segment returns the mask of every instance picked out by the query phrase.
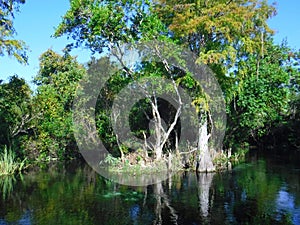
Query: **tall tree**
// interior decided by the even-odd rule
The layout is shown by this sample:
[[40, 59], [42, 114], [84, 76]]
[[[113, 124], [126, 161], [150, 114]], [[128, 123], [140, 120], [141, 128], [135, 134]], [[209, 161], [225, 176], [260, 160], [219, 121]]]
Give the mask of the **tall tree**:
[[27, 63], [27, 59], [26, 50], [27, 48], [24, 42], [20, 40], [17, 40], [13, 37], [16, 35], [16, 31], [13, 25], [13, 21], [14, 19], [15, 13], [19, 11], [19, 7], [20, 5], [25, 3], [25, 0], [1, 0], [0, 3], [0, 55], [4, 55], [6, 54], [15, 58], [21, 63]]
[[230, 98], [228, 86], [232, 80], [228, 78], [229, 70], [236, 67], [238, 62], [249, 54], [256, 54], [258, 62], [262, 55], [267, 53], [264, 47], [264, 42], [273, 31], [268, 27], [267, 20], [276, 14], [275, 6], [271, 5], [265, 0], [241, 0], [237, 1], [225, 0], [202, 0], [184, 1], [170, 0], [172, 1], [159, 0], [155, 7], [160, 19], [168, 26], [174, 38], [179, 40], [199, 56], [199, 62], [207, 64], [213, 69], [226, 93], [226, 97]]
[[19, 140], [23, 135], [28, 134], [31, 128], [32, 119], [31, 98], [31, 91], [29, 85], [25, 81], [25, 80], [16, 76], [12, 76], [8, 83], [0, 84], [0, 118], [1, 124], [0, 141], [0, 145], [5, 145], [10, 148], [18, 149], [20, 146]]
[[[199, 63], [205, 63], [214, 71], [223, 90], [226, 99], [229, 104], [238, 94], [247, 76], [253, 77], [253, 70], [257, 78], [260, 72], [264, 72], [261, 66], [264, 56], [268, 54], [267, 39], [274, 32], [267, 26], [267, 20], [276, 14], [276, 9], [265, 0], [242, 0], [236, 1], [216, 0], [178, 1], [174, 0], [146, 1], [135, 0], [129, 1], [113, 1], [71, 0], [71, 7], [65, 15], [62, 22], [58, 27], [55, 34], [56, 37], [66, 34], [75, 40], [75, 47], [83, 44], [95, 52], [102, 52], [106, 49], [110, 50], [113, 46], [117, 46], [121, 43], [131, 42], [142, 39], [159, 39], [170, 40], [175, 43], [184, 45], [197, 55]], [[207, 171], [214, 170], [212, 161], [217, 149], [210, 149], [208, 143], [211, 138], [212, 128], [210, 109], [207, 105], [208, 99], [197, 93], [193, 103], [198, 107], [201, 117], [199, 132], [199, 170]], [[255, 60], [246, 71], [242, 66], [242, 62], [248, 59]], [[201, 93], [194, 82], [187, 82], [193, 88]], [[240, 70], [237, 74], [234, 70]]]
[[268, 39], [265, 43], [265, 50], [269, 53], [260, 60], [260, 65], [257, 71], [257, 58], [253, 55], [248, 57], [246, 61], [240, 61], [239, 68], [237, 76], [244, 76], [240, 74], [248, 74], [240, 81], [237, 95], [233, 99], [229, 105], [228, 103], [229, 112], [228, 141], [233, 143], [229, 144], [247, 142], [250, 140], [257, 140], [268, 133], [272, 127], [277, 123], [282, 123], [284, 118], [290, 114], [290, 105], [292, 94], [292, 87], [291, 78], [300, 76], [298, 70], [290, 63], [292, 50], [284, 44], [280, 45], [274, 45], [272, 39]]
[[66, 34], [76, 42], [68, 45], [67, 48], [77, 47], [84, 44], [87, 47], [93, 52], [101, 53], [106, 50], [109, 50], [118, 43], [127, 43], [144, 38], [152, 38], [160, 36], [167, 31], [156, 15], [151, 13], [152, 3], [147, 0], [112, 1], [88, 0], [70, 0], [70, 8], [64, 16], [62, 21], [57, 28], [54, 36], [58, 37]]
[[[94, 1], [90, 0], [86, 1], [74, 0], [71, 3], [71, 8], [65, 15], [62, 22], [58, 27], [54, 36], [59, 36], [66, 34], [72, 37], [75, 41], [75, 46], [82, 44], [84, 44], [94, 52], [102, 53], [105, 49], [111, 51], [113, 47], [118, 47], [122, 43], [133, 42], [140, 39], [151, 40], [154, 38], [162, 37], [164, 32], [167, 34], [167, 31], [155, 14], [151, 13], [151, 8], [152, 6], [150, 1]], [[165, 134], [161, 129], [161, 123], [156, 123], [158, 129], [155, 129], [158, 131], [156, 148], [154, 148], [155, 154], [158, 160], [162, 158], [162, 149], [170, 133], [168, 130]], [[155, 96], [151, 101], [151, 93], [147, 97], [150, 102], [154, 111], [153, 116], [156, 121], [162, 121], [158, 111], [157, 100]], [[123, 68], [132, 82], [136, 76], [135, 73], [137, 71], [132, 71], [128, 68]], [[119, 64], [124, 65], [123, 59], [119, 59]], [[172, 130], [174, 126], [172, 125], [170, 129]], [[161, 137], [161, 141], [157, 140]]]
[[32, 157], [36, 157], [40, 160], [62, 159], [66, 158], [73, 157], [77, 154], [75, 142], [72, 132], [72, 116], [71, 112], [72, 104], [78, 82], [84, 75], [86, 71], [84, 67], [77, 62], [78, 61], [67, 53], [60, 55], [52, 50], [48, 50], [40, 56], [40, 69], [33, 82], [38, 85], [36, 95], [34, 96], [33, 103], [38, 118], [35, 122], [36, 130], [36, 136], [33, 136], [26, 146], [32, 150]]
[[[184, 1], [168, 1], [162, 0], [154, 7], [160, 18], [169, 28], [172, 36], [188, 47], [198, 55], [198, 60], [208, 65], [214, 71], [223, 90], [227, 103], [236, 106], [237, 99], [248, 99], [254, 107], [251, 107], [244, 102], [247, 111], [240, 112], [234, 111], [232, 107], [228, 112], [231, 117], [229, 121], [228, 134], [236, 132], [237, 135], [245, 135], [244, 138], [262, 133], [266, 123], [270, 123], [271, 118], [275, 119], [285, 106], [286, 108], [287, 98], [285, 88], [276, 89], [276, 86], [285, 85], [288, 80], [287, 74], [282, 71], [286, 70], [276, 60], [272, 61], [268, 61], [271, 54], [286, 54], [286, 50], [274, 50], [278, 47], [270, 47], [270, 37], [273, 33], [266, 21], [277, 13], [274, 5], [269, 5], [267, 0], [244, 0], [236, 1], [220, 0], [214, 1], [206, 0]], [[278, 92], [275, 96], [267, 91], [273, 88]], [[242, 127], [246, 128], [243, 132], [235, 130]], [[279, 70], [279, 74], [285, 74], [280, 78], [276, 74]], [[240, 139], [230, 140], [241, 142], [242, 138]], [[232, 114], [236, 115], [235, 119], [231, 118]], [[247, 122], [249, 126], [243, 127]], [[232, 139], [230, 135], [225, 138]], [[260, 113], [253, 109], [259, 109]], [[273, 79], [277, 80], [275, 85]], [[261, 95], [253, 94], [255, 92]]]

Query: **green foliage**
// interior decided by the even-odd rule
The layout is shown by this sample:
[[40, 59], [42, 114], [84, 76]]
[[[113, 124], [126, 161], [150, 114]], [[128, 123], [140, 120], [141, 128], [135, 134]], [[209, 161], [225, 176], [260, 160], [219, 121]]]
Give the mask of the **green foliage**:
[[116, 158], [114, 157], [110, 154], [108, 154], [104, 161], [104, 163], [105, 163], [113, 167], [119, 166], [121, 162], [120, 158]]
[[16, 155], [11, 151], [13, 150], [8, 150], [5, 146], [3, 152], [0, 152], [0, 176], [7, 175], [11, 175], [16, 173], [19, 172], [19, 173], [24, 169], [26, 158], [22, 161], [20, 162], [17, 160]]
[[[288, 77], [281, 68], [282, 64], [271, 63], [272, 59], [266, 57], [277, 52], [265, 43], [272, 32], [267, 24], [267, 20], [275, 14], [275, 8], [264, 1], [255, 0], [231, 1], [166, 1], [150, 2], [137, 0], [133, 1], [111, 1], [73, 0], [69, 9], [55, 33], [56, 37], [66, 34], [74, 39], [75, 46], [84, 45], [94, 52], [100, 53], [122, 43], [132, 42], [142, 39], [150, 40], [164, 37], [172, 42], [185, 45], [198, 56], [198, 62], [209, 64], [216, 73], [229, 104], [234, 103], [234, 108], [227, 107], [232, 119], [227, 147], [231, 147], [233, 142], [242, 142], [247, 140], [249, 136], [259, 137], [267, 131], [265, 127], [277, 119], [287, 110], [288, 92], [286, 86]], [[110, 79], [106, 88], [97, 103], [97, 127], [101, 138], [114, 156], [119, 145], [116, 136], [113, 132], [110, 116], [112, 103], [116, 94], [128, 83], [144, 76], [157, 77], [164, 77], [166, 73], [163, 66], [152, 62], [142, 64], [138, 71], [128, 72], [126, 67], [127, 75], [118, 74]], [[210, 96], [206, 96], [195, 82], [188, 74], [174, 74], [177, 84], [189, 90], [199, 113], [205, 114], [209, 113], [208, 101]], [[144, 114], [151, 111], [146, 99], [145, 101], [135, 105], [130, 118], [134, 134], [142, 139], [145, 133], [149, 136], [151, 132], [147, 126]], [[235, 67], [237, 72], [230, 73], [231, 67]], [[171, 90], [167, 88], [161, 91], [165, 93]], [[272, 94], [275, 89], [277, 91], [276, 95]], [[175, 51], [167, 52], [172, 55]], [[262, 75], [258, 76], [258, 70]], [[247, 64], [242, 63], [247, 60]], [[71, 45], [67, 47], [75, 47]]]
[[27, 63], [27, 57], [26, 53], [27, 47], [26, 47], [24, 42], [19, 40], [14, 39], [16, 32], [13, 25], [13, 21], [15, 12], [18, 12], [19, 8], [20, 5], [25, 3], [25, 0], [5, 0], [0, 2], [0, 19], [1, 17], [0, 24], [0, 55], [2, 56], [6, 54], [13, 57], [19, 61], [21, 63]]
[[37, 92], [33, 100], [33, 105], [35, 105], [35, 112], [38, 116], [35, 122], [36, 131], [35, 132], [35, 136], [31, 137], [27, 144], [27, 148], [31, 148], [31, 158], [35, 158], [43, 161], [47, 161], [55, 159], [62, 159], [76, 156], [78, 154], [75, 143], [72, 131], [72, 114], [71, 110], [73, 100], [78, 83], [79, 80], [84, 76], [86, 72], [83, 66], [78, 63], [75, 58], [72, 57], [67, 53], [60, 55], [51, 50], [48, 50], [40, 56], [40, 69], [38, 74], [33, 81], [38, 85]]
[[229, 68], [235, 65], [237, 61], [246, 54], [256, 53], [261, 46], [261, 35], [267, 36], [273, 32], [267, 25], [267, 20], [275, 14], [275, 8], [269, 4], [264, 0], [249, 0], [235, 1], [215, 0], [203, 1], [195, 0], [191, 1], [161, 0], [155, 6], [155, 10], [158, 14], [160, 19], [165, 23], [172, 32], [175, 39], [178, 39], [192, 51], [199, 56], [199, 61], [212, 65], [217, 65], [218, 69], [221, 74], [217, 73], [217, 76], [224, 76]]
[[[106, 49], [110, 49], [116, 43], [121, 42], [129, 43], [142, 38], [148, 39], [160, 36], [166, 30], [158, 18], [154, 15], [150, 13], [151, 6], [151, 2], [147, 0], [114, 1], [87, 0], [70, 0], [70, 8], [65, 14], [61, 23], [58, 27], [55, 33], [56, 38], [65, 34], [75, 39], [75, 47], [83, 44], [94, 52], [101, 53]], [[73, 47], [72, 43], [68, 48]]]
[[230, 164], [231, 167], [239, 164], [245, 162], [246, 158], [246, 155], [249, 151], [249, 149], [244, 147], [245, 148], [240, 148], [234, 151], [232, 155], [231, 153], [231, 149], [229, 149], [231, 155], [228, 155], [228, 152], [221, 151], [223, 152], [218, 153], [214, 160], [214, 164], [216, 165], [217, 170], [226, 170]]
[[[119, 157], [115, 157], [111, 154], [108, 154], [106, 158], [99, 164], [100, 166], [107, 167], [112, 174], [120, 174], [125, 177], [127, 176], [129, 177], [133, 175], [143, 177], [141, 176], [146, 175], [153, 174], [163, 172], [173, 172], [182, 170], [183, 166], [182, 161], [180, 154], [172, 153], [168, 153], [170, 154], [164, 156], [164, 160], [157, 161], [150, 157], [146, 156], [144, 151], [141, 149], [135, 152], [129, 153], [125, 155], [123, 159]], [[172, 164], [168, 166], [169, 156]]]
[[110, 152], [114, 156], [120, 156], [121, 146], [118, 145], [116, 136], [114, 132], [113, 132], [111, 115], [112, 111], [112, 106], [116, 96], [120, 90], [127, 85], [130, 79], [117, 69], [116, 65], [110, 61], [108, 57], [103, 57], [98, 59], [92, 58], [88, 65], [87, 74], [87, 79], [92, 80], [96, 79], [100, 83], [103, 75], [103, 77], [107, 76], [107, 73], [111, 73], [110, 78], [106, 82], [106, 84], [101, 91], [97, 90], [92, 90], [99, 94], [96, 104], [96, 115], [95, 115], [97, 130], [100, 138], [105, 146]]
[[248, 141], [250, 138], [255, 140], [267, 134], [272, 126], [278, 122], [282, 122], [284, 117], [288, 115], [290, 111], [290, 103], [291, 91], [290, 84], [291, 76], [297, 74], [297, 68], [292, 69], [288, 63], [288, 57], [291, 51], [286, 45], [278, 46], [270, 42], [265, 43], [265, 49], [269, 53], [259, 60], [253, 55], [239, 62], [239, 69], [236, 73], [237, 82], [236, 87], [236, 95], [232, 100], [228, 106], [229, 118], [229, 125], [227, 129], [227, 138], [233, 142], [230, 145], [234, 143], [240, 143], [244, 141]]
[[266, 146], [270, 148], [276, 147], [277, 150], [279, 145], [283, 153], [294, 151], [299, 152], [300, 147], [300, 143], [299, 138], [300, 132], [299, 128], [300, 124], [300, 97], [299, 93], [300, 76], [299, 63], [300, 61], [299, 52], [289, 51], [285, 56], [283, 61], [285, 70], [289, 74], [288, 93], [288, 99], [289, 103], [287, 113], [280, 118], [280, 120], [276, 121], [271, 128], [269, 133], [268, 133], [260, 140], [260, 144]]
[[4, 201], [8, 196], [10, 196], [12, 193], [14, 188], [15, 182], [16, 184], [16, 179], [14, 175], [8, 175], [10, 176], [5, 175], [7, 176], [1, 176], [0, 183], [0, 189], [2, 193], [2, 197]]
[[[32, 113], [31, 96], [31, 91], [29, 86], [24, 79], [17, 76], [12, 76], [8, 83], [0, 84], [0, 121], [1, 125], [0, 130], [0, 146], [7, 146], [13, 149], [19, 149], [24, 136], [32, 131], [32, 121], [33, 117]], [[23, 155], [19, 150], [18, 155]]]
[[[288, 104], [290, 96], [289, 84], [291, 76], [289, 70], [294, 66], [287, 66], [286, 62], [292, 51], [285, 46], [275, 46], [270, 38], [274, 32], [267, 26], [267, 20], [276, 14], [275, 5], [269, 5], [267, 1], [261, 0], [226, 1], [222, 0], [212, 1], [167, 1], [163, 0], [154, 5], [154, 10], [171, 32], [172, 38], [183, 44], [197, 54], [199, 62], [208, 64], [215, 73], [222, 88], [228, 105], [229, 123], [226, 140], [226, 147], [241, 143], [251, 138], [255, 139], [261, 137], [268, 132], [275, 121], [279, 121], [289, 112]], [[199, 102], [203, 103], [203, 98]]]
[[[112, 113], [112, 108], [113, 102], [118, 93], [130, 82], [137, 80], [141, 82], [140, 78], [147, 77], [157, 77], [162, 76], [162, 65], [156, 66], [145, 63], [141, 63], [137, 73], [133, 72], [130, 76], [121, 71], [116, 71], [116, 73], [112, 74], [106, 83], [105, 87], [100, 92], [100, 94], [97, 100], [96, 109], [96, 121], [97, 129], [102, 140], [107, 149], [115, 156], [120, 156], [120, 152], [127, 153], [129, 149], [127, 148], [123, 149], [121, 145], [117, 143], [117, 139], [116, 135], [113, 131], [112, 124], [116, 121], [111, 117]], [[143, 133], [144, 131], [148, 136], [150, 131], [151, 130], [147, 129], [149, 118], [153, 118], [150, 108], [149, 101], [146, 96], [145, 99], [135, 104], [130, 112], [129, 119], [132, 133], [142, 139], [144, 138]], [[97, 60], [93, 59], [88, 65], [88, 76], [92, 78], [98, 76], [101, 82], [101, 74], [114, 70], [115, 65], [109, 61], [109, 58], [104, 57]], [[161, 88], [157, 88], [157, 94], [174, 91], [171, 86], [165, 89]], [[166, 117], [171, 107], [159, 107], [160, 114], [165, 114]], [[127, 116], [119, 112], [114, 112], [115, 117]], [[159, 98], [157, 104], [165, 106]], [[147, 119], [145, 115], [146, 110], [148, 114], [148, 119]], [[167, 118], [163, 118], [167, 124], [168, 123]]]
[[[130, 83], [144, 77], [161, 78], [173, 78], [178, 86], [182, 87], [189, 93], [198, 112], [207, 115], [210, 111], [208, 103], [210, 99], [191, 75], [172, 67], [171, 75], [162, 63], [154, 62], [140, 62], [134, 70], [129, 73], [126, 67], [122, 72], [106, 57], [97, 60], [93, 57], [87, 66], [88, 71], [67, 53], [71, 48], [83, 45], [89, 48], [92, 52], [100, 53], [108, 51], [122, 43], [133, 43], [139, 40], [164, 40], [178, 46], [182, 45], [188, 48], [197, 55], [199, 63], [205, 63], [214, 71], [221, 86], [227, 102], [228, 123], [225, 147], [237, 147], [252, 140], [289, 133], [287, 140], [299, 149], [299, 93], [300, 89], [299, 62], [300, 54], [291, 49], [285, 44], [278, 46], [273, 43], [272, 36], [273, 32], [268, 26], [266, 21], [276, 13], [276, 9], [265, 0], [218, 1], [164, 1], [133, 0], [127, 1], [71, 0], [69, 9], [64, 16], [55, 33], [56, 38], [66, 34], [74, 40], [73, 44], [68, 45], [61, 56], [50, 49], [40, 56], [40, 70], [34, 79], [37, 89], [34, 96], [25, 80], [13, 75], [7, 83], [0, 84], [0, 146], [8, 146], [18, 158], [27, 156], [32, 160], [49, 161], [55, 159], [63, 159], [76, 157], [78, 153], [72, 127], [72, 104], [79, 80], [83, 78], [87, 79], [95, 77], [101, 80], [102, 74], [112, 71], [112, 75], [100, 93], [96, 107], [96, 125], [100, 137], [107, 148], [114, 157], [129, 153], [131, 149], [119, 143], [112, 127], [111, 109], [117, 93]], [[0, 55], [7, 54], [15, 57], [18, 61], [26, 63], [25, 44], [14, 39], [15, 31], [13, 25], [14, 14], [25, 0], [10, 0], [0, 2], [1, 34]], [[129, 118], [134, 135], [140, 138], [151, 134], [148, 124], [151, 113], [150, 97], [134, 105]], [[179, 48], [169, 49], [165, 46], [163, 57], [172, 57], [179, 61], [183, 60], [178, 57]], [[172, 115], [172, 107], [159, 107], [160, 114]], [[172, 85], [156, 91], [166, 94], [174, 92]], [[233, 156], [239, 157], [239, 152], [234, 152]], [[111, 163], [116, 164], [120, 163], [111, 159]], [[168, 126], [169, 121], [163, 117]], [[159, 104], [163, 105], [160, 99]]]

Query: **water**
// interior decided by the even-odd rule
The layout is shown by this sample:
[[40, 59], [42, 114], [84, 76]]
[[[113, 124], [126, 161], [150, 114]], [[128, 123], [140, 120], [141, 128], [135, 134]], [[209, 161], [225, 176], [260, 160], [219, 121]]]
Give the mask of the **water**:
[[300, 224], [300, 166], [295, 163], [284, 161], [279, 158], [263, 158], [251, 157], [247, 163], [235, 167], [232, 171], [213, 174], [203, 174], [197, 175], [191, 172], [177, 174], [170, 179], [163, 182], [145, 187], [133, 187], [120, 185], [104, 179], [93, 171], [86, 165], [53, 166], [44, 171], [32, 171], [21, 177], [13, 177], [0, 178], [0, 225], [13, 224], [54, 224], [58, 225], [69, 224], [110, 224], [114, 225], [119, 224], [123, 225], [130, 224], [216, 224]]

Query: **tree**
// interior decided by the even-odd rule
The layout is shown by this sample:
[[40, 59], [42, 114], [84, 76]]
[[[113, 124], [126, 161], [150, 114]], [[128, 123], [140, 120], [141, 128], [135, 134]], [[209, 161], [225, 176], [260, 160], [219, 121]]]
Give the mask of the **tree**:
[[[124, 76], [120, 76], [117, 72], [116, 64], [115, 66], [108, 57], [104, 57], [97, 59], [93, 57], [88, 63], [87, 74], [87, 81], [90, 77], [92, 81], [96, 80], [105, 83], [104, 78], [102, 79], [103, 74], [110, 72], [115, 70], [116, 74], [109, 79], [102, 91], [98, 94], [99, 90], [88, 90], [91, 91], [95, 91], [99, 96], [97, 100], [96, 108], [95, 112], [97, 131], [105, 146], [110, 152], [114, 156], [121, 156], [123, 159], [123, 153], [128, 151], [118, 142], [116, 135], [113, 130], [112, 124], [117, 118], [119, 114], [114, 114], [111, 118], [112, 110], [111, 109], [115, 95], [129, 82], [129, 79]], [[83, 100], [87, 101], [88, 99]], [[87, 124], [84, 125], [88, 126]]]
[[156, 15], [152, 14], [151, 11], [152, 6], [150, 1], [136, 0], [125, 1], [75, 0], [70, 0], [70, 8], [64, 16], [62, 21], [56, 30], [54, 36], [59, 37], [66, 34], [76, 42], [68, 45], [68, 49], [82, 45], [84, 45], [89, 48], [92, 52], [101, 53], [106, 50], [109, 50], [118, 43], [129, 43], [143, 38], [147, 39], [161, 36], [167, 31]]
[[160, 18], [169, 28], [174, 38], [179, 40], [199, 56], [199, 61], [208, 64], [213, 68], [219, 79], [227, 73], [229, 68], [233, 67], [243, 57], [250, 53], [256, 53], [259, 57], [264, 50], [264, 41], [267, 36], [274, 32], [267, 26], [267, 20], [276, 13], [274, 6], [269, 5], [266, 0], [241, 0], [237, 1], [219, 0], [215, 1], [211, 0], [178, 1], [174, 0], [169, 1], [161, 0], [154, 7]]
[[15, 75], [11, 77], [8, 83], [0, 84], [0, 122], [1, 120], [0, 144], [1, 146], [5, 145], [9, 148], [19, 149], [20, 145], [21, 145], [20, 140], [21, 137], [28, 134], [32, 128], [32, 119], [31, 96], [31, 91], [29, 86], [24, 79], [19, 77]]
[[[276, 93], [284, 88], [286, 91], [285, 95], [279, 96], [281, 97], [281, 101], [284, 107], [284, 112], [282, 112], [275, 117], [275, 120], [269, 120], [264, 129], [263, 128], [262, 138], [257, 139], [259, 146], [268, 146], [268, 148], [274, 148], [274, 152], [285, 155], [287, 152], [299, 151], [299, 119], [299, 81], [300, 76], [299, 63], [299, 52], [296, 51], [287, 46], [287, 42], [283, 42], [281, 46], [277, 46], [277, 50], [272, 56], [272, 64], [277, 61], [277, 65], [281, 65], [281, 73], [277, 73], [285, 80], [285, 85], [281, 85], [280, 90], [274, 90], [274, 95], [270, 99], [278, 98]], [[274, 107], [273, 111], [275, 111], [279, 107]], [[275, 78], [269, 77], [270, 81]], [[272, 112], [271, 115], [275, 115]], [[288, 99], [283, 98], [284, 96]]]
[[6, 54], [15, 58], [21, 63], [27, 63], [27, 57], [26, 53], [27, 47], [26, 47], [24, 42], [19, 40], [14, 39], [15, 34], [16, 36], [16, 31], [13, 25], [13, 21], [15, 13], [19, 11], [19, 7], [20, 5], [25, 3], [25, 0], [2, 0], [0, 3], [0, 26], [1, 24], [0, 33], [0, 55], [2, 56]]
[[[224, 93], [224, 96], [229, 107], [228, 110], [230, 118], [227, 130], [226, 143], [225, 147], [230, 148], [229, 142], [238, 144], [242, 142], [250, 136], [254, 137], [265, 132], [270, 125], [279, 115], [287, 105], [287, 88], [282, 86], [287, 85], [288, 79], [287, 74], [283, 72], [285, 70], [280, 62], [279, 55], [278, 62], [269, 60], [272, 54], [280, 55], [286, 57], [286, 51], [282, 49], [278, 50], [276, 46], [271, 47], [270, 38], [273, 33], [266, 21], [277, 13], [274, 5], [269, 5], [267, 1], [263, 0], [252, 0], [230, 1], [225, 0], [209, 1], [166, 1], [162, 0], [154, 7], [160, 18], [169, 28], [173, 37], [188, 47], [198, 55], [198, 60], [207, 64], [213, 70], [216, 75]], [[243, 110], [238, 112], [236, 111], [237, 101], [243, 101]], [[240, 138], [232, 138], [231, 133], [235, 133]], [[275, 91], [276, 95], [272, 95], [271, 89]]]
[[[179, 93], [176, 94], [177, 86], [175, 81], [166, 89], [160, 86], [160, 82], [151, 84], [156, 87], [155, 92], [147, 85], [147, 81], [132, 84], [129, 88], [131, 93], [131, 98], [122, 98], [121, 103], [117, 104], [120, 108], [112, 110], [112, 106], [120, 91], [130, 83], [141, 78], [151, 77], [153, 81], [157, 78], [164, 76], [168, 77], [170, 72], [174, 73], [174, 71], [165, 71], [164, 64], [157, 65], [153, 62], [143, 62], [139, 65], [142, 69], [136, 70], [120, 71], [110, 77], [97, 100], [96, 111], [96, 117], [99, 134], [102, 137], [106, 147], [114, 153], [114, 149], [117, 145], [122, 156], [124, 152], [124, 145], [117, 140], [123, 135], [118, 136], [113, 130], [113, 126], [124, 126], [117, 121], [126, 121], [128, 114], [134, 136], [144, 139], [143, 145], [135, 148], [136, 149], [142, 148], [148, 157], [148, 150], [157, 160], [161, 160], [165, 151], [171, 149], [169, 141], [171, 134], [174, 136], [174, 130], [177, 125], [181, 110], [181, 106], [177, 109], [171, 107], [170, 103], [158, 97], [163, 93], [168, 92], [174, 92], [173, 95], [180, 99]], [[102, 58], [96, 61], [92, 60], [89, 64], [89, 76], [96, 77], [101, 80], [100, 74], [107, 73], [108, 68], [111, 63], [108, 58]], [[134, 93], [142, 90], [144, 98], [133, 106], [131, 110], [127, 112], [125, 108], [132, 103], [134, 97]], [[145, 141], [152, 133], [155, 137], [153, 142]], [[149, 127], [150, 121], [153, 121], [153, 129]], [[134, 142], [128, 139], [124, 142]], [[166, 126], [162, 126], [165, 122]], [[173, 110], [168, 111], [169, 108]]]
[[34, 96], [33, 103], [38, 118], [35, 121], [36, 131], [36, 135], [32, 137], [27, 144], [27, 148], [31, 149], [32, 157], [38, 157], [39, 160], [63, 159], [73, 157], [77, 154], [75, 141], [73, 136], [72, 123], [72, 116], [71, 112], [72, 104], [78, 82], [82, 78], [86, 72], [85, 68], [77, 62], [78, 61], [67, 53], [60, 55], [51, 50], [48, 50], [40, 56], [40, 69], [34, 80], [35, 84], [38, 85], [36, 95]]
[[[127, 2], [119, 1], [88, 1], [72, 0], [70, 9], [65, 15], [55, 34], [57, 37], [66, 34], [74, 39], [76, 47], [83, 44], [95, 52], [101, 52], [120, 46], [120, 43], [133, 42], [139, 40], [149, 40], [156, 39], [163, 40], [187, 47], [197, 55], [197, 63], [203, 63], [209, 66], [216, 75], [221, 86], [228, 106], [238, 99], [246, 99], [252, 103], [258, 101], [255, 97], [250, 101], [247, 91], [254, 91], [255, 84], [260, 86], [261, 91], [271, 85], [275, 85], [265, 77], [268, 73], [266, 56], [273, 53], [273, 49], [269, 44], [273, 31], [267, 26], [267, 20], [276, 14], [275, 5], [269, 5], [266, 0], [252, 0], [228, 1], [224, 0], [210, 1], [166, 1], [162, 0], [153, 2], [136, 0]], [[211, 120], [211, 113], [212, 109], [208, 106], [209, 96], [205, 96], [197, 86], [196, 82], [190, 81], [185, 77], [177, 81], [181, 85], [185, 85], [194, 89], [193, 102], [198, 110], [200, 119], [198, 148], [199, 162], [199, 170], [204, 171], [214, 170], [213, 159], [218, 149], [211, 148], [213, 125], [214, 121]], [[284, 93], [278, 93], [277, 103], [268, 104], [268, 98], [275, 97], [265, 93], [263, 107], [260, 113], [269, 114], [270, 117], [261, 117], [253, 111], [257, 119], [251, 126], [256, 133], [262, 132], [261, 128], [265, 126], [270, 118], [275, 118], [285, 105], [286, 99], [279, 99], [279, 95]], [[238, 124], [237, 119], [246, 116], [243, 122], [250, 121], [250, 115], [239, 112], [239, 116], [233, 118], [234, 124]], [[243, 63], [248, 60], [249, 66]], [[285, 92], [285, 88], [277, 90]], [[236, 112], [231, 111], [230, 117]], [[276, 107], [272, 112], [271, 107]], [[233, 137], [229, 135], [227, 139]]]
[[230, 114], [229, 115], [228, 138], [232, 143], [228, 144], [232, 146], [235, 143], [247, 142], [252, 139], [258, 141], [259, 138], [269, 133], [272, 127], [277, 123], [281, 123], [285, 117], [289, 114], [289, 107], [291, 96], [291, 88], [290, 84], [292, 76], [297, 74], [296, 70], [291, 67], [288, 60], [291, 50], [284, 44], [280, 46], [273, 44], [272, 39], [265, 43], [265, 49], [268, 54], [261, 59], [259, 68], [257, 71], [257, 58], [253, 55], [247, 58], [247, 61], [241, 61], [239, 64], [239, 68], [237, 76], [241, 78], [242, 74], [247, 74], [244, 79], [240, 81], [238, 92], [236, 96], [228, 106]]
[[[162, 25], [155, 15], [150, 13], [149, 8], [152, 5], [147, 1], [128, 1], [124, 2], [120, 1], [80, 1], [76, 0], [71, 2], [71, 9], [67, 12], [57, 30], [55, 35], [59, 36], [65, 33], [72, 36], [75, 40], [75, 46], [83, 43], [93, 51], [100, 53], [104, 51], [104, 49], [112, 50], [113, 47], [118, 47], [120, 43], [131, 42], [142, 38], [147, 39], [151, 36], [152, 39], [155, 36], [160, 36], [163, 29]], [[162, 137], [162, 143], [157, 144], [155, 150], [158, 159], [161, 159], [162, 153], [162, 148], [166, 142], [170, 132], [167, 132], [167, 136]], [[152, 104], [152, 108], [158, 112], [157, 104], [153, 103], [158, 99], [154, 96], [153, 102], [149, 95], [148, 98]], [[129, 70], [129, 68], [122, 68], [127, 72], [127, 76], [134, 80], [134, 72]], [[160, 116], [156, 113], [153, 113], [154, 118], [160, 120]], [[159, 132], [158, 138], [164, 133]], [[118, 60], [120, 64], [123, 64], [122, 60]], [[160, 131], [163, 131], [160, 129], [156, 129]]]

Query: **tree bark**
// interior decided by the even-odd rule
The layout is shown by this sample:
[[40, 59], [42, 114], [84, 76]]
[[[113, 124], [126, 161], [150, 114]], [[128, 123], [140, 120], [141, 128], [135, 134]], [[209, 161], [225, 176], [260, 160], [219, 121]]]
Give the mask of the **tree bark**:
[[196, 171], [199, 172], [211, 172], [215, 171], [215, 167], [213, 164], [212, 157], [209, 148], [208, 143], [210, 136], [210, 134], [208, 134], [208, 125], [207, 118], [204, 118], [202, 124], [199, 129], [198, 152]]

